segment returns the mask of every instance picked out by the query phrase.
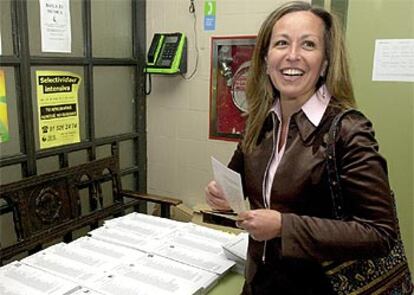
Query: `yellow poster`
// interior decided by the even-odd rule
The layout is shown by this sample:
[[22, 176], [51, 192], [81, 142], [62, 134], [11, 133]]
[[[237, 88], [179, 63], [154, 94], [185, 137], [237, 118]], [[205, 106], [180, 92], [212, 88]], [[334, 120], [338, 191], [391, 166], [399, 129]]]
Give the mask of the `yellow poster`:
[[0, 143], [4, 142], [9, 140], [8, 119], [7, 107], [6, 98], [6, 89], [5, 78], [5, 74], [3, 70], [0, 70]]
[[40, 148], [42, 149], [80, 142], [78, 96], [78, 91], [81, 80], [81, 77], [73, 73], [57, 71], [36, 71], [37, 96], [38, 104], [39, 134]]

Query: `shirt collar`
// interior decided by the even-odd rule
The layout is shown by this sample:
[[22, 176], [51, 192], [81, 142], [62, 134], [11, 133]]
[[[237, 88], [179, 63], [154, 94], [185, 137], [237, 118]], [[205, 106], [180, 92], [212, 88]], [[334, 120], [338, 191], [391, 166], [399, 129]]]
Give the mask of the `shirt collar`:
[[[321, 120], [330, 101], [331, 96], [325, 84], [324, 84], [309, 98], [301, 108], [304, 113], [310, 122], [316, 127], [318, 126]], [[275, 113], [281, 122], [281, 115], [280, 100], [276, 99], [270, 111]]]
[[323, 116], [330, 101], [331, 96], [325, 84], [324, 84], [313, 94], [309, 100], [305, 102], [301, 109], [302, 109], [306, 116], [312, 124], [316, 127], [318, 126]]

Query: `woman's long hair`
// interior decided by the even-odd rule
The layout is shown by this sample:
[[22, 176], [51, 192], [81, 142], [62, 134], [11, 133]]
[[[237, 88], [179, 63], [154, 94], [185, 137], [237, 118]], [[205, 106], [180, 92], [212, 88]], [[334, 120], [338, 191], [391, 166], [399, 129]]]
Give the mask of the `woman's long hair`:
[[289, 13], [300, 11], [309, 11], [322, 19], [325, 26], [324, 34], [325, 50], [325, 56], [328, 63], [325, 76], [320, 78], [317, 82], [316, 89], [325, 83], [328, 90], [332, 96], [331, 100], [331, 104], [336, 107], [343, 109], [355, 106], [353, 91], [348, 64], [343, 32], [336, 16], [322, 8], [312, 6], [308, 3], [299, 1], [293, 1], [283, 5], [271, 13], [263, 23], [256, 40], [256, 45], [253, 53], [247, 85], [246, 93], [248, 109], [245, 135], [242, 141], [242, 150], [245, 152], [251, 152], [257, 143], [259, 134], [265, 119], [276, 97], [279, 97], [279, 92], [273, 85], [266, 72], [266, 63], [265, 59], [267, 55], [273, 28], [275, 24], [280, 18]]

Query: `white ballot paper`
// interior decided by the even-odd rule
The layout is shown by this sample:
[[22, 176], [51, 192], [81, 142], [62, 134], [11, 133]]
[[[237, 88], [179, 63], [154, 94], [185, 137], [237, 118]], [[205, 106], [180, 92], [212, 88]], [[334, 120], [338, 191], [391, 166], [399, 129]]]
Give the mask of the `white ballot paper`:
[[97, 279], [91, 283], [92, 289], [97, 290], [106, 295], [188, 295], [195, 294], [198, 290], [196, 285], [191, 284], [184, 284], [184, 281], [172, 276], [161, 275], [158, 273], [144, 268], [140, 265], [139, 267], [132, 265], [116, 269], [111, 273], [101, 278]]
[[148, 255], [135, 263], [122, 264], [104, 277], [97, 279], [91, 284], [92, 288], [108, 295], [132, 294], [136, 295], [145, 294], [154, 295], [152, 294], [163, 295], [188, 295], [204, 293], [198, 291], [207, 290], [218, 279], [217, 275], [203, 270], [152, 254]]
[[158, 217], [133, 212], [133, 213], [117, 218], [105, 221], [104, 225], [110, 228], [115, 227], [122, 228], [123, 230], [130, 231], [140, 236], [144, 236], [147, 238], [155, 238], [165, 237], [174, 232], [185, 225], [185, 223]]
[[217, 160], [213, 157], [211, 157], [214, 179], [222, 189], [226, 198], [228, 201], [232, 209], [237, 213], [247, 210], [243, 194], [241, 178], [240, 174], [230, 169]]
[[107, 262], [102, 261], [95, 257], [91, 257], [82, 253], [76, 253], [75, 251], [71, 250], [68, 244], [58, 243], [23, 259], [20, 261], [23, 263], [69, 280], [79, 283], [84, 283], [95, 278], [97, 276], [101, 276], [104, 274], [104, 270], [110, 268]]
[[219, 244], [221, 245], [233, 240], [233, 239], [235, 235], [234, 234], [206, 227], [198, 224], [192, 223], [191, 222], [186, 224], [186, 226], [181, 229], [180, 232], [187, 234], [204, 238], [209, 240], [209, 243]]
[[120, 263], [131, 262], [139, 261], [146, 253], [136, 250], [112, 243], [90, 237], [81, 237], [72, 242], [68, 245], [73, 249], [81, 249], [86, 252], [93, 256], [100, 255], [103, 259], [108, 260], [112, 260]]
[[195, 267], [220, 275], [224, 274], [228, 270], [236, 263], [224, 257], [224, 253], [221, 255], [214, 254], [192, 247], [195, 245], [190, 245], [186, 246], [179, 244], [167, 241], [164, 245], [156, 249], [152, 252], [163, 257], [173, 260]]
[[114, 224], [109, 225], [111, 226], [105, 225], [94, 230], [88, 233], [95, 239], [102, 240], [108, 242], [145, 252], [149, 252], [155, 247], [161, 246], [164, 242], [162, 238], [159, 239], [154, 237], [143, 235], [138, 234], [134, 232], [123, 229], [121, 226], [117, 226]]
[[245, 265], [247, 257], [248, 239], [248, 233], [243, 232], [238, 235], [230, 242], [224, 245], [223, 247], [225, 255], [227, 258], [237, 263], [233, 266], [231, 270], [242, 275], [244, 274]]
[[82, 287], [82, 288], [72, 293], [67, 294], [66, 292], [64, 295], [104, 295], [103, 293], [93, 290], [89, 288]]
[[81, 288], [79, 285], [73, 282], [65, 280], [48, 273], [16, 261], [0, 268], [0, 294], [5, 295], [51, 295], [72, 294]]
[[247, 258], [248, 238], [248, 233], [244, 232], [243, 232], [238, 235], [234, 237], [231, 241], [224, 245], [223, 246], [224, 251], [227, 257], [231, 260], [236, 262], [240, 261], [244, 263], [245, 262]]

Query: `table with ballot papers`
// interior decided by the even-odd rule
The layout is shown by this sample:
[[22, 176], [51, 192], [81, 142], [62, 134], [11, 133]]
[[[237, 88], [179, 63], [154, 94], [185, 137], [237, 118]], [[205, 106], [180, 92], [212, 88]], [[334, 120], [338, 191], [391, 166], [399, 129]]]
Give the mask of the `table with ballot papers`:
[[0, 267], [0, 295], [35, 295], [39, 294], [62, 295], [96, 294], [117, 295], [163, 295], [207, 294], [216, 285], [218, 281], [230, 271], [243, 272], [247, 243], [247, 234], [243, 233], [235, 235], [189, 222], [182, 222], [134, 212], [121, 217], [105, 221], [102, 226], [69, 243], [58, 243], [27, 257]]

